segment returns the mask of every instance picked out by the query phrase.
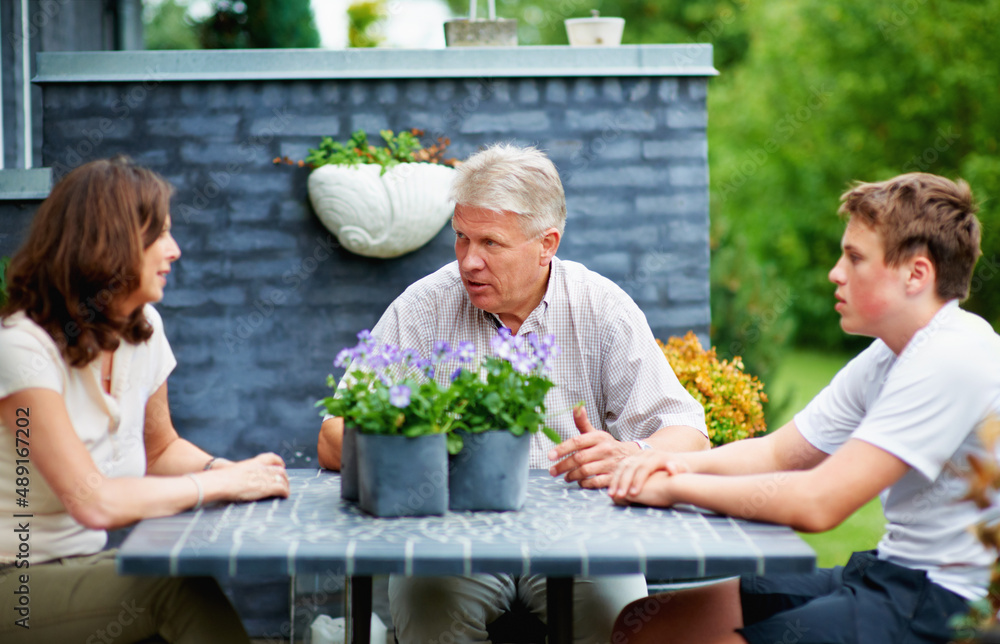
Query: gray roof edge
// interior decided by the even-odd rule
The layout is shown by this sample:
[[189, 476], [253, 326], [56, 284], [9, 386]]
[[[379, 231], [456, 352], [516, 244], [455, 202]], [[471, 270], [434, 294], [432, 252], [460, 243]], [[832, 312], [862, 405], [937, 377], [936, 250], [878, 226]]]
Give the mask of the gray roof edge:
[[6, 201], [31, 200], [43, 200], [49, 195], [52, 185], [52, 175], [51, 168], [34, 168], [32, 169], [0, 169], [0, 200]]
[[678, 44], [674, 45], [626, 45], [615, 47], [530, 46], [503, 48], [478, 48], [462, 47], [423, 50], [371, 49], [312, 50], [308, 49], [151, 51], [109, 52], [39, 52], [35, 83], [86, 82], [142, 82], [313, 79], [461, 78], [530, 77], [714, 76], [718, 74], [712, 63], [712, 44]]

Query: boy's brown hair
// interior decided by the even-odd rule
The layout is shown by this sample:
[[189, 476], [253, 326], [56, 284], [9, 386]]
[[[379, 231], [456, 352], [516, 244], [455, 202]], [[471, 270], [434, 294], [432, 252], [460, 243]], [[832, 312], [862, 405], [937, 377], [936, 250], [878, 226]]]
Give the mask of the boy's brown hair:
[[936, 269], [936, 293], [942, 301], [967, 298], [975, 264], [980, 254], [981, 226], [975, 214], [977, 210], [969, 185], [960, 179], [956, 182], [936, 175], [924, 173], [908, 173], [878, 183], [859, 183], [841, 196], [840, 215], [868, 225], [882, 236], [886, 266], [896, 266], [919, 253], [926, 253]]

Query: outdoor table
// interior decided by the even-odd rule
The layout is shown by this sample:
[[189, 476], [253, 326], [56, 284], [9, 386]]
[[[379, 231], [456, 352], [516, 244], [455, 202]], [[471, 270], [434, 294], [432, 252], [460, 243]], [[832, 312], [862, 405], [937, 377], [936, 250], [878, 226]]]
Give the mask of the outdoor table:
[[294, 576], [337, 570], [348, 578], [348, 632], [352, 642], [369, 643], [372, 575], [392, 573], [413, 576], [467, 575], [473, 573], [543, 574], [548, 578], [548, 626], [550, 643], [572, 641], [572, 577], [640, 573], [657, 580], [711, 578], [745, 573], [808, 572], [815, 568], [815, 554], [790, 528], [721, 516], [689, 506], [668, 509], [615, 506], [604, 490], [587, 490], [537, 469], [530, 472], [527, 501], [521, 510], [509, 512], [450, 512], [443, 516], [375, 518], [340, 498], [340, 474], [324, 470], [289, 469], [290, 498], [217, 505], [173, 516], [140, 521], [118, 551], [118, 569], [121, 574], [173, 576], [213, 575], [219, 577], [282, 575]]

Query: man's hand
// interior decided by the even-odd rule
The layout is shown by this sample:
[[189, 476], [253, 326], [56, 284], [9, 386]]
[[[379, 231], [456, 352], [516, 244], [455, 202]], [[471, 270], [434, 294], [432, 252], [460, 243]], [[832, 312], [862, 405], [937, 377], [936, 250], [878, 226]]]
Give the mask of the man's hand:
[[610, 478], [608, 493], [616, 503], [623, 503], [641, 493], [648, 479], [657, 472], [664, 472], [669, 476], [690, 471], [688, 465], [675, 454], [657, 450], [641, 452], [621, 461]]
[[334, 470], [340, 470], [343, 443], [344, 429], [343, 418], [336, 417], [323, 420], [318, 437], [317, 451], [319, 465], [324, 468]]
[[550, 461], [559, 461], [549, 469], [551, 476], [565, 475], [566, 482], [578, 481], [581, 487], [599, 489], [607, 486], [618, 463], [628, 456], [641, 450], [637, 444], [620, 442], [607, 432], [598, 430], [589, 422], [585, 408], [581, 406], [573, 410], [575, 424], [581, 435], [560, 443], [547, 454]]

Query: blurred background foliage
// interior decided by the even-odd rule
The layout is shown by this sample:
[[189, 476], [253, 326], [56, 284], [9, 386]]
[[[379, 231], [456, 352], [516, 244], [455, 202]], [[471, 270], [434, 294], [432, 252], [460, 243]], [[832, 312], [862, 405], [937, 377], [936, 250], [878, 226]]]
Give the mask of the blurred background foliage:
[[385, 0], [362, 0], [350, 4], [347, 9], [348, 19], [348, 42], [350, 47], [376, 47], [385, 41], [384, 24], [389, 15]]
[[[870, 340], [845, 336], [840, 330], [827, 273], [837, 259], [843, 224], [837, 217], [838, 197], [854, 180], [875, 181], [913, 170], [967, 179], [980, 201], [984, 255], [978, 266], [970, 299], [964, 304], [1000, 328], [1000, 166], [1000, 73], [1000, 0], [768, 0], [497, 0], [498, 16], [519, 19], [519, 40], [522, 45], [567, 44], [563, 19], [588, 16], [591, 9], [626, 19], [625, 44], [711, 42], [720, 76], [711, 80], [708, 97], [712, 265], [712, 339], [721, 359], [741, 355], [748, 371], [768, 382], [791, 347], [816, 349], [839, 355], [855, 352]], [[245, 16], [245, 26], [214, 42], [278, 43], [278, 36], [258, 39], [248, 24], [271, 10], [270, 25], [304, 24], [309, 0], [216, 0], [216, 21], [204, 20], [198, 46], [209, 46], [204, 24], [227, 24], [220, 16]], [[170, 25], [191, 24], [176, 0], [164, 0], [146, 27], [149, 44], [162, 43]], [[316, 31], [284, 29], [281, 44], [245, 46], [301, 46], [289, 35]], [[458, 17], [468, 14], [468, 0], [444, 0]], [[769, 419], [783, 401], [773, 395]], [[192, 46], [191, 36], [182, 36], [177, 46]], [[386, 20], [394, 20], [391, 2]], [[300, 42], [316, 43], [313, 35]]]
[[189, 13], [191, 0], [161, 0], [145, 4], [144, 21], [144, 36], [146, 49], [197, 49], [270, 48], [314, 48], [320, 45], [319, 32], [314, 21], [310, 0], [212, 0], [200, 3], [209, 7], [208, 16], [195, 20]]

